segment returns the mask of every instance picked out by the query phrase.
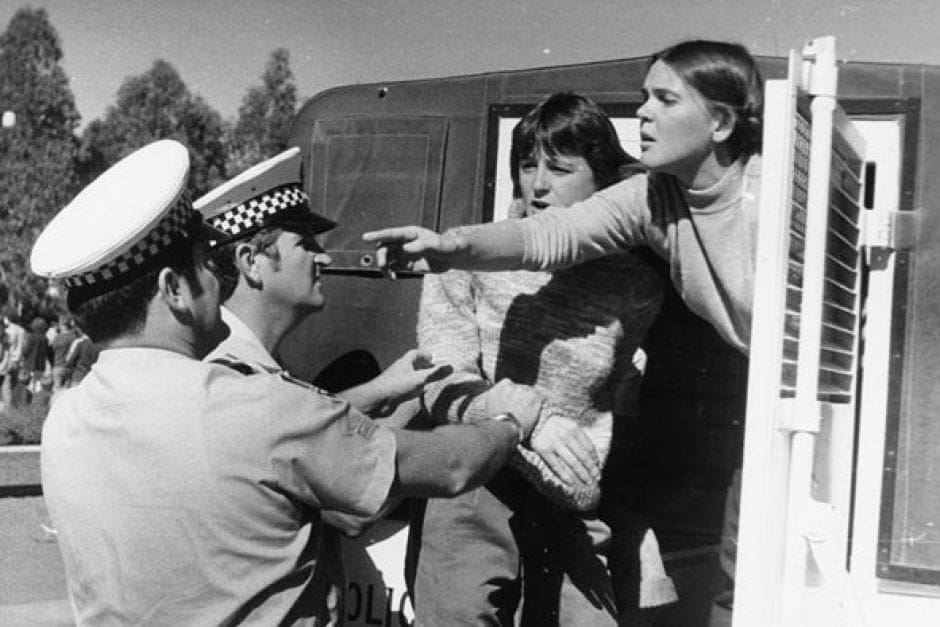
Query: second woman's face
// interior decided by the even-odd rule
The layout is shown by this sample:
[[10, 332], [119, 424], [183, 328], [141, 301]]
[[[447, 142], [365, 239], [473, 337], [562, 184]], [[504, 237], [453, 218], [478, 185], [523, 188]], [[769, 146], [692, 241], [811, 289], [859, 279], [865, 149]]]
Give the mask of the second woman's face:
[[538, 158], [532, 157], [524, 160], [520, 163], [518, 177], [524, 203], [526, 215], [531, 215], [549, 206], [558, 206], [567, 207], [576, 202], [587, 199], [597, 190], [592, 169], [583, 157], [565, 155], [547, 156], [539, 153]]
[[716, 119], [703, 97], [668, 65], [660, 60], [652, 65], [644, 81], [643, 90], [645, 101], [637, 112], [640, 122], [641, 148], [641, 163], [653, 170], [672, 174], [689, 184], [701, 165], [714, 150], [713, 135]]

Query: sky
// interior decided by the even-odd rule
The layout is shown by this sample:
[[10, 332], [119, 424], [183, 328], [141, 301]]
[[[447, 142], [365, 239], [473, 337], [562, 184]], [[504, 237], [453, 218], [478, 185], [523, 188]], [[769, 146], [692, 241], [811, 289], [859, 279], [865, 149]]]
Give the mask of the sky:
[[64, 52], [63, 63], [83, 124], [102, 116], [126, 77], [145, 73], [158, 58], [172, 63], [190, 89], [227, 118], [233, 118], [248, 87], [258, 84], [271, 51], [279, 47], [288, 48], [300, 102], [325, 89], [341, 85], [439, 77], [643, 56], [683, 39], [694, 37], [739, 41], [758, 55], [783, 55], [815, 36], [836, 35], [839, 58], [851, 60], [940, 64], [940, 2], [931, 0], [600, 0], [6, 0], [0, 4], [0, 28], [5, 30], [15, 10], [22, 6], [44, 7], [60, 36]]

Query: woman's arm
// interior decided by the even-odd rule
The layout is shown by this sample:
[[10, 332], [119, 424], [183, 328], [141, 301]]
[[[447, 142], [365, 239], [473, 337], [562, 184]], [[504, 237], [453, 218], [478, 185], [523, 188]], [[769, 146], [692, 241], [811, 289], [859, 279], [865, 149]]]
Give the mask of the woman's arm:
[[417, 337], [419, 347], [438, 361], [450, 364], [454, 372], [448, 377], [425, 387], [423, 397], [425, 406], [434, 424], [453, 423], [478, 420], [484, 413], [484, 399], [480, 398], [492, 385], [480, 368], [482, 350], [475, 313], [476, 306], [472, 275], [461, 270], [438, 275], [428, 275], [424, 277], [418, 315]]
[[364, 233], [363, 240], [377, 243], [379, 265], [391, 270], [406, 269], [440, 272], [452, 268], [484, 270], [533, 269], [558, 269], [618, 251], [632, 245], [646, 243], [646, 227], [651, 221], [647, 198], [647, 178], [645, 174], [636, 174], [595, 194], [590, 198], [567, 208], [551, 207], [532, 217], [519, 220], [505, 220], [490, 224], [456, 227], [441, 234], [416, 226], [392, 228]]
[[443, 272], [452, 269], [468, 269], [488, 271], [496, 271], [517, 269], [524, 255], [524, 240], [519, 227], [520, 222], [512, 220], [503, 220], [493, 223], [456, 227], [439, 234], [427, 228], [416, 226], [393, 227], [365, 233], [362, 238], [368, 242], [375, 242], [377, 249], [377, 260], [379, 267], [392, 271], [401, 270]]

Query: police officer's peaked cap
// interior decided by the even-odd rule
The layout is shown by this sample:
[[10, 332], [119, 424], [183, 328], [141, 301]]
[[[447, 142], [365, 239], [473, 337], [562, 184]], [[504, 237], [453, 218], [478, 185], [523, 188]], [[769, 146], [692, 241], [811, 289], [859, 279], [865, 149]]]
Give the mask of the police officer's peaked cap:
[[69, 287], [88, 287], [103, 291], [114, 289], [153, 268], [163, 252], [184, 239], [223, 240], [224, 234], [204, 224], [194, 210], [185, 189], [189, 173], [188, 149], [174, 140], [160, 140], [140, 148], [111, 167], [86, 187], [56, 215], [40, 234], [33, 247], [30, 260], [32, 271], [40, 276], [61, 280]]
[[301, 180], [301, 160], [299, 148], [294, 147], [254, 166], [196, 200], [194, 206], [202, 215], [208, 224], [226, 233], [230, 240], [244, 237], [265, 227], [275, 225], [302, 224], [315, 233], [322, 233], [336, 226], [334, 221], [314, 213], [310, 209], [308, 196], [303, 190]]

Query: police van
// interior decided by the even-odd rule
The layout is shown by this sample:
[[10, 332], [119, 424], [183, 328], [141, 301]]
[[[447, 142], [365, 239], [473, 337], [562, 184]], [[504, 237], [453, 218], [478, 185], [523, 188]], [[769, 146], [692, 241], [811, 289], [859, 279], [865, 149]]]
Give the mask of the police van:
[[[643, 417], [630, 477], [640, 509], [655, 529], [681, 600], [659, 616], [661, 625], [886, 625], [929, 625], [940, 616], [940, 384], [940, 306], [934, 293], [940, 274], [940, 217], [931, 207], [940, 189], [940, 66], [838, 61], [833, 38], [819, 38], [786, 58], [757, 57], [767, 85], [758, 256], [750, 358], [735, 352], [671, 292], [644, 347], [648, 355], [641, 402]], [[460, 225], [503, 219], [511, 196], [508, 159], [511, 128], [524, 113], [548, 93], [570, 90], [594, 98], [613, 119], [627, 152], [639, 154], [637, 110], [648, 59], [633, 59], [382, 84], [358, 84], [327, 90], [306, 101], [293, 123], [290, 142], [303, 150], [305, 183], [314, 210], [340, 223], [322, 239], [333, 261], [324, 280], [327, 308], [307, 320], [282, 344], [280, 356], [292, 372], [333, 391], [369, 379], [414, 345], [421, 273], [400, 273], [396, 282], [382, 276], [373, 249], [359, 239], [364, 230], [414, 223], [439, 231]], [[405, 506], [346, 546], [350, 576], [345, 603], [346, 618], [353, 625], [408, 625], [413, 617], [403, 578], [408, 511]], [[715, 623], [713, 599], [723, 591], [718, 549], [723, 535], [737, 539], [736, 584], [727, 623]], [[724, 528], [727, 489], [737, 468], [742, 470], [737, 532]]]

